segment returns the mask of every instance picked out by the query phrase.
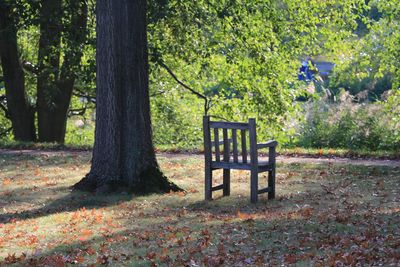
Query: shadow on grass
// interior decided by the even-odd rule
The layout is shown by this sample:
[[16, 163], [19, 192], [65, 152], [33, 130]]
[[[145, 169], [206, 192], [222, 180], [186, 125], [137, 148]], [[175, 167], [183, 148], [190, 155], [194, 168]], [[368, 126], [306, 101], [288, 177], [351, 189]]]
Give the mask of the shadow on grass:
[[[270, 265], [282, 265], [284, 255], [299, 255], [303, 253], [311, 253], [309, 258], [301, 258], [307, 262], [335, 257], [335, 253], [344, 252], [363, 257], [357, 249], [362, 246], [368, 246], [367, 253], [374, 253], [375, 266], [394, 256], [374, 249], [380, 247], [396, 249], [400, 237], [396, 223], [399, 218], [399, 211], [386, 214], [368, 211], [371, 197], [376, 204], [375, 208], [379, 208], [381, 195], [373, 196], [374, 188], [382, 186], [387, 193], [393, 192], [392, 205], [398, 203], [398, 185], [395, 177], [397, 170], [382, 184], [377, 183], [376, 179], [387, 173], [389, 169], [357, 167], [345, 168], [345, 175], [350, 175], [349, 183], [341, 183], [344, 179], [340, 166], [329, 170], [329, 177], [326, 165], [310, 168], [303, 164], [279, 165], [281, 171], [287, 173], [282, 179], [283, 184], [277, 185], [277, 200], [268, 200], [263, 195], [257, 205], [251, 205], [249, 199], [249, 183], [247, 179], [245, 195], [232, 191], [231, 196], [220, 198], [216, 195], [216, 199], [210, 202], [200, 201], [203, 191], [194, 196], [163, 195], [139, 200], [148, 203], [145, 210], [133, 210], [140, 205], [129, 206], [135, 213], [131, 215], [120, 214], [116, 219], [126, 230], [117, 229], [112, 234], [92, 233], [99, 235], [80, 243], [76, 239], [59, 241], [56, 246], [28, 258], [37, 260], [39, 265], [44, 265], [47, 256], [62, 255], [61, 260], [73, 263], [78, 253], [83, 253], [88, 263], [96, 262], [96, 256], [112, 264], [148, 266], [151, 261], [167, 265], [160, 257], [166, 250], [177, 266], [189, 265], [191, 259], [202, 266], [202, 258], [221, 254], [218, 244], [225, 238], [226, 251], [231, 251], [224, 255], [227, 266], [239, 263], [249, 266], [255, 265], [253, 256], [257, 253]], [[10, 212], [0, 215], [0, 222], [7, 223], [13, 219], [22, 220], [68, 211], [74, 211], [84, 207], [88, 209], [115, 205], [132, 199], [131, 195], [96, 196], [88, 193], [70, 192], [66, 186], [48, 188], [38, 192], [31, 192], [32, 188], [12, 191], [17, 201], [32, 201], [37, 197], [43, 198], [53, 190], [57, 193], [61, 191], [64, 196], [46, 202], [44, 207], [14, 213]], [[208, 237], [211, 242], [206, 249], [198, 250]], [[85, 249], [91, 246], [95, 246], [96, 254], [85, 253]], [[179, 236], [191, 237], [181, 242], [169, 237]], [[359, 194], [357, 203], [350, 198], [355, 193]], [[105, 253], [102, 244], [113, 247]], [[112, 212], [118, 213], [124, 207], [115, 207]], [[369, 236], [370, 244], [364, 243], [364, 236]], [[182, 166], [183, 171], [191, 170], [190, 166]], [[390, 234], [393, 241], [384, 242]], [[78, 235], [79, 230], [71, 228]], [[115, 263], [114, 255], [120, 262]], [[182, 179], [188, 176], [182, 173]], [[121, 236], [127, 239], [120, 239], [116, 236]], [[48, 262], [48, 266], [56, 266]], [[180, 232], [174, 232], [178, 227]], [[358, 185], [352, 188], [353, 183]]]
[[[0, 214], [0, 223], [6, 223], [16, 220], [24, 220], [61, 212], [75, 211], [81, 208], [94, 208], [110, 206], [117, 204], [121, 202], [131, 200], [133, 196], [128, 194], [119, 194], [99, 196], [90, 193], [76, 192], [71, 192], [69, 186], [48, 187], [44, 186], [40, 187], [20, 188], [4, 192], [2, 196], [6, 197], [8, 201], [31, 203], [38, 199], [44, 200], [42, 206], [38, 208], [13, 212], [7, 212]], [[240, 195], [233, 190], [230, 197], [218, 197], [220, 192], [215, 193], [216, 199], [210, 202], [202, 201], [195, 201], [186, 206], [187, 209], [193, 211], [204, 211], [213, 213], [213, 215], [228, 214], [232, 215], [239, 211], [252, 212], [273, 210], [281, 208], [291, 208], [297, 205], [307, 204], [313, 206], [318, 206], [319, 202], [312, 203], [312, 200], [316, 198], [322, 199], [331, 192], [324, 191], [322, 185], [309, 182], [304, 182], [298, 185], [302, 187], [302, 192], [293, 192], [293, 194], [285, 192], [285, 196], [281, 196], [280, 185], [277, 183], [277, 198], [274, 200], [267, 200], [267, 194], [260, 195], [260, 199], [258, 205], [251, 205], [249, 198], [249, 190], [246, 195]], [[387, 174], [390, 169], [381, 167], [361, 168], [352, 166], [348, 168], [348, 172], [360, 174], [365, 173], [377, 175]], [[16, 157], [15, 155], [8, 157], [6, 162], [10, 165], [16, 164], [19, 160], [24, 160], [29, 163], [36, 159], [36, 156], [26, 154]], [[304, 172], [308, 170], [307, 164], [293, 164], [285, 165], [285, 171], [295, 170], [299, 172]], [[76, 161], [87, 160], [87, 157], [77, 157]], [[51, 200], [46, 199], [50, 196], [54, 196], [57, 199]], [[75, 158], [70, 155], [65, 155], [68, 159]], [[322, 169], [326, 169], [325, 165], [317, 167]], [[49, 161], [48, 165], [54, 165], [54, 162]], [[57, 198], [60, 193], [65, 196]], [[0, 160], [6, 156], [0, 155]], [[335, 181], [337, 179], [331, 179], [331, 182]], [[60, 158], [58, 154], [55, 158]]]
[[81, 153], [69, 153], [47, 154], [35, 154], [19, 153], [17, 152], [8, 154], [0, 153], [0, 170], [10, 169], [14, 169], [17, 167], [21, 168], [21, 169], [35, 166], [38, 167], [45, 167], [58, 165], [62, 166], [63, 165], [74, 164], [72, 165], [81, 164], [87, 164], [90, 160], [90, 155]]
[[[0, 214], [0, 223], [8, 223], [17, 220], [17, 221], [24, 220], [46, 216], [57, 213], [62, 212], [66, 212], [75, 211], [80, 209], [84, 207], [88, 209], [95, 208], [105, 207], [115, 205], [122, 202], [131, 200], [133, 195], [125, 194], [97, 195], [83, 192], [78, 192], [72, 191], [64, 196], [56, 199], [47, 203], [42, 207], [34, 209], [25, 210], [20, 212], [12, 212]], [[39, 192], [35, 192], [30, 197], [38, 197]], [[59, 187], [58, 189], [69, 189], [69, 187]], [[28, 199], [21, 199], [29, 201], [29, 197]], [[22, 190], [16, 190], [21, 192]], [[46, 191], [42, 193], [46, 193]]]
[[[51, 265], [55, 261], [61, 261], [76, 264], [75, 260], [82, 256], [87, 264], [99, 263], [125, 266], [131, 264], [135, 266], [149, 266], [152, 262], [162, 265], [184, 266], [197, 264], [202, 265], [205, 258], [222, 257], [223, 263], [228, 265], [241, 264], [252, 266], [258, 263], [273, 265], [282, 265], [285, 260], [284, 255], [291, 255], [291, 264], [298, 262], [309, 263], [321, 262], [328, 266], [331, 260], [354, 260], [340, 257], [346, 253], [353, 255], [355, 264], [357, 257], [362, 260], [358, 263], [365, 264], [395, 262], [397, 242], [399, 235], [395, 223], [399, 218], [399, 213], [395, 212], [387, 214], [377, 213], [369, 214], [369, 210], [364, 210], [358, 215], [349, 215], [346, 222], [337, 221], [336, 217], [328, 218], [322, 222], [318, 216], [312, 215], [307, 217], [291, 218], [284, 216], [269, 219], [225, 220], [218, 218], [208, 218], [206, 223], [197, 215], [201, 215], [200, 210], [194, 210], [171, 221], [171, 214], [176, 215], [173, 210], [162, 214], [158, 213], [150, 213], [141, 218], [136, 216], [126, 230], [115, 231], [112, 235], [104, 236], [96, 236], [84, 241], [73, 241], [62, 244], [34, 256], [28, 256], [26, 262]], [[158, 221], [154, 223], [144, 223], [153, 217], [157, 217]], [[360, 250], [360, 246], [368, 246], [368, 249]], [[367, 213], [369, 220], [364, 220]], [[374, 248], [379, 245], [379, 250]], [[391, 236], [386, 235], [390, 232]]]

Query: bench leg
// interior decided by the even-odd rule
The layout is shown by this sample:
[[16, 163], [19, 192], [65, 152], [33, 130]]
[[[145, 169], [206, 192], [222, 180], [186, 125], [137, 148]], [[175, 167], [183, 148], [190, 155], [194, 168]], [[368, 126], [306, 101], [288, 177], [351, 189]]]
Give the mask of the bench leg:
[[230, 194], [230, 169], [224, 169], [223, 172], [223, 196], [229, 196]]
[[258, 171], [256, 170], [251, 170], [251, 178], [250, 176], [251, 188], [250, 192], [251, 194], [251, 201], [252, 203], [256, 203], [258, 200]]
[[210, 167], [210, 169], [206, 168], [205, 173], [205, 200], [212, 200], [212, 172]]
[[272, 169], [272, 170], [268, 172], [268, 186], [271, 190], [268, 194], [268, 199], [274, 199], [275, 197], [275, 168]]

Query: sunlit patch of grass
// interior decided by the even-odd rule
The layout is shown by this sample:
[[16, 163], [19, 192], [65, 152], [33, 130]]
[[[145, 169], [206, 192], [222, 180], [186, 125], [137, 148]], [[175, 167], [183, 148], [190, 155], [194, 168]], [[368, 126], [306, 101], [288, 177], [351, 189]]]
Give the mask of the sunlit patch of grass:
[[[231, 197], [221, 197], [222, 192], [215, 192], [215, 201], [204, 202], [204, 187], [203, 159], [197, 156], [181, 155], [176, 156], [164, 154], [158, 156], [160, 166], [169, 178], [183, 188], [185, 192], [143, 196], [119, 195], [101, 196], [85, 193], [71, 192], [70, 187], [88, 172], [90, 165], [90, 153], [65, 152], [44, 154], [14, 154], [0, 155], [0, 261], [4, 263], [48, 265], [66, 264], [108, 264], [114, 266], [147, 266], [154, 264], [162, 266], [203, 265], [210, 266], [225, 265], [229, 266], [280, 265], [296, 264], [305, 265], [326, 265], [338, 261], [346, 265], [358, 262], [362, 264], [392, 264], [398, 262], [397, 254], [400, 231], [396, 226], [399, 220], [400, 188], [399, 184], [400, 168], [378, 167], [363, 167], [330, 163], [308, 164], [277, 164], [277, 198], [270, 201], [263, 195], [255, 206], [249, 203], [249, 173], [245, 171], [232, 171]], [[215, 184], [222, 183], [222, 172], [215, 172]], [[268, 185], [266, 175], [260, 175], [260, 187]]]
[[312, 148], [296, 147], [294, 148], [279, 148], [278, 153], [282, 155], [293, 156], [301, 156], [324, 157], [338, 157], [361, 158], [371, 158], [394, 159], [400, 159], [400, 150], [394, 150], [393, 151], [387, 150], [382, 150], [374, 151], [363, 149], [353, 149], [331, 148]]

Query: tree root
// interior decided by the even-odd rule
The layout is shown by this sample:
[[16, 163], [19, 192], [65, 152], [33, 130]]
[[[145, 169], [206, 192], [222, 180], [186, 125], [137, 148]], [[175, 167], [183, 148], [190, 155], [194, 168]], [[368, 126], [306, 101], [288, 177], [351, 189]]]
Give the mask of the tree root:
[[75, 191], [80, 191], [95, 192], [97, 187], [97, 179], [94, 179], [97, 177], [95, 177], [90, 173], [89, 173], [77, 183], [72, 186], [72, 190]]
[[154, 167], [146, 170], [142, 172], [139, 176], [139, 182], [134, 184], [131, 191], [136, 194], [143, 195], [153, 193], [167, 193], [172, 191], [175, 192], [184, 190], [173, 183], [162, 173], [158, 167]]
[[90, 192], [98, 194], [106, 194], [124, 192], [133, 193], [139, 195], [144, 195], [154, 193], [167, 193], [172, 191], [175, 192], [184, 190], [173, 183], [162, 173], [158, 167], [152, 167], [142, 172], [138, 177], [138, 182], [131, 184], [122, 179], [104, 179], [104, 177], [99, 178], [96, 174], [89, 173], [81, 180], [79, 182], [72, 186], [73, 191], [83, 191]]

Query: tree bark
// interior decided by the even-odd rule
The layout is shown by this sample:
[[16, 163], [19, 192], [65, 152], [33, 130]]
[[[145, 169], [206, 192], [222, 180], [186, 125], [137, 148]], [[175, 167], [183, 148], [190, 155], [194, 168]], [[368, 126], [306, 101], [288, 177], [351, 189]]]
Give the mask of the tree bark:
[[[82, 0], [78, 1], [66, 1], [66, 5], [62, 6], [62, 0], [44, 0], [42, 4], [40, 24], [41, 34], [39, 44], [39, 53], [38, 57], [39, 67], [38, 83], [37, 85], [38, 93], [37, 97], [38, 113], [39, 140], [43, 142], [54, 142], [63, 143], [65, 138], [67, 117], [69, 107], [77, 71], [78, 71], [83, 51], [83, 47], [86, 39], [88, 11], [86, 1]], [[69, 25], [62, 25], [63, 10], [69, 14]], [[60, 67], [61, 47], [61, 36], [63, 36], [64, 52], [62, 64]]]
[[102, 193], [125, 189], [138, 193], [159, 192], [166, 192], [179, 189], [161, 173], [156, 160], [152, 140], [148, 83], [148, 60], [146, 10], [146, 0], [119, 1], [97, 0], [97, 50], [96, 54], [97, 66], [97, 95], [95, 140], [91, 170], [88, 175], [73, 187], [77, 189]]
[[13, 21], [11, 11], [11, 7], [4, 3], [0, 3], [0, 57], [3, 71], [6, 93], [7, 106], [12, 125], [14, 139], [20, 141], [36, 141], [36, 133], [34, 121], [34, 108], [30, 105], [25, 88], [25, 79], [24, 72], [20, 63], [17, 42], [17, 30]]
[[60, 111], [60, 107], [55, 100], [59, 97], [60, 93], [57, 83], [59, 79], [60, 58], [62, 25], [62, 0], [43, 0], [40, 11], [40, 33], [38, 57], [38, 67], [39, 73], [37, 79], [37, 101], [38, 123], [39, 141], [44, 142], [63, 142], [62, 134], [65, 122]]

